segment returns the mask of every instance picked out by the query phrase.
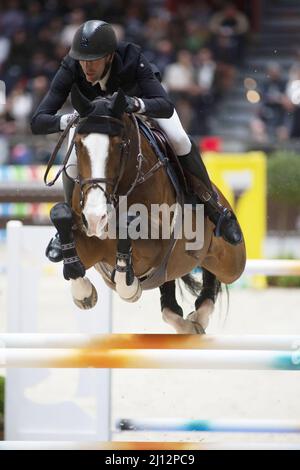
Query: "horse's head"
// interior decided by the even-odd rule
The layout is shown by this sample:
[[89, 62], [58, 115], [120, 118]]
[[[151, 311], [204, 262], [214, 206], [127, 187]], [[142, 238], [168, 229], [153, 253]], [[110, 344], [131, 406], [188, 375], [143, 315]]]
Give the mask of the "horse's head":
[[79, 178], [81, 193], [81, 209], [87, 235], [101, 237], [107, 225], [110, 210], [113, 203], [112, 196], [117, 185], [121, 162], [120, 161], [126, 142], [123, 115], [126, 108], [126, 101], [124, 93], [120, 91], [111, 98], [101, 98], [91, 102], [80, 93], [77, 87], [73, 87], [71, 96], [73, 106], [79, 113], [81, 118], [77, 128], [76, 145]]

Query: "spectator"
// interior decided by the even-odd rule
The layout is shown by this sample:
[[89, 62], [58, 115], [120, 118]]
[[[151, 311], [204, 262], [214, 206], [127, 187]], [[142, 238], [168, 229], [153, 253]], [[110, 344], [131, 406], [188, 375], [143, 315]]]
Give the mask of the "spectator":
[[68, 47], [68, 49], [71, 45], [73, 38], [74, 35], [79, 26], [85, 21], [85, 12], [81, 9], [75, 9], [70, 13], [69, 18], [69, 24], [68, 24], [64, 27], [62, 31], [60, 40], [64, 46]]
[[292, 113], [291, 115], [290, 138], [300, 138], [300, 62], [295, 62], [292, 66], [289, 72], [289, 78], [286, 89], [286, 94], [290, 102], [291, 109]]
[[208, 38], [208, 31], [204, 29], [199, 21], [193, 19], [186, 22], [186, 33], [185, 38], [184, 45], [186, 49], [193, 53], [197, 53], [202, 46], [207, 42]]
[[196, 82], [199, 87], [199, 93], [195, 98], [194, 105], [196, 121], [192, 130], [196, 135], [210, 135], [210, 129], [209, 123], [216, 97], [215, 83], [216, 73], [216, 63], [213, 58], [211, 50], [207, 48], [202, 48], [198, 53], [195, 60], [196, 72]]
[[147, 52], [146, 54], [149, 61], [155, 63], [163, 77], [164, 72], [167, 66], [174, 62], [175, 57], [175, 53], [173, 45], [167, 38], [165, 38], [158, 41], [153, 50]]
[[17, 30], [13, 35], [11, 40], [10, 51], [4, 64], [3, 65], [2, 74], [3, 78], [1, 77], [5, 82], [6, 84], [7, 93], [11, 93], [10, 92], [16, 84], [20, 78], [27, 75], [29, 66], [29, 62], [28, 57], [30, 57], [32, 50], [32, 45], [28, 33], [24, 30]]
[[242, 59], [243, 61], [246, 34], [249, 29], [249, 22], [246, 16], [238, 10], [234, 3], [228, 2], [221, 11], [214, 14], [210, 21], [209, 26], [212, 36], [210, 45], [213, 51], [214, 56], [218, 63], [217, 76], [217, 85], [220, 95], [226, 94], [233, 86], [235, 79], [237, 67], [242, 64]]
[[171, 97], [177, 104], [177, 110], [182, 122], [183, 127], [189, 132], [193, 117], [193, 112], [192, 99], [198, 91], [198, 87], [195, 81], [195, 69], [192, 60], [192, 54], [186, 50], [180, 50], [177, 55], [177, 60], [166, 67], [163, 81]]
[[35, 34], [46, 24], [47, 18], [48, 20], [47, 15], [43, 13], [41, 4], [37, 1], [32, 1], [28, 2], [26, 18], [26, 29], [32, 33]]
[[2, 14], [1, 12], [0, 23], [0, 27], [5, 37], [9, 37], [13, 36], [16, 31], [23, 29], [25, 26], [25, 12], [21, 9], [19, 0], [8, 0], [6, 8]]
[[221, 58], [230, 64], [237, 65], [241, 62], [244, 55], [245, 37], [249, 29], [249, 22], [245, 14], [239, 11], [233, 2], [228, 2], [221, 11], [214, 14], [211, 19], [209, 25], [210, 30], [213, 36], [213, 44], [215, 49], [218, 54], [221, 54]]
[[10, 41], [7, 37], [1, 36], [0, 37], [0, 73], [3, 64], [7, 59], [9, 55], [10, 51]]
[[254, 140], [255, 140], [261, 143], [269, 143], [274, 137], [280, 141], [283, 141], [287, 139], [289, 134], [288, 125], [288, 116], [287, 112], [290, 108], [290, 102], [285, 93], [286, 87], [286, 82], [282, 77], [281, 67], [275, 62], [268, 65], [266, 72], [266, 80], [262, 83], [260, 97], [261, 95], [261, 105], [259, 109], [257, 117], [251, 122], [251, 127]]
[[[169, 37], [169, 28], [170, 14], [166, 13], [159, 15], [154, 15], [149, 17], [144, 26], [144, 39], [147, 44], [147, 48], [154, 49], [158, 41], [164, 39], [167, 31]], [[178, 31], [176, 32], [178, 37]]]
[[33, 112], [46, 94], [48, 90], [49, 86], [49, 79], [44, 75], [39, 75], [32, 80], [30, 84], [30, 89], [32, 96], [32, 107], [30, 117], [31, 117]]
[[200, 87], [203, 94], [213, 94], [213, 88], [215, 80], [216, 69], [217, 65], [213, 57], [212, 51], [208, 48], [202, 48], [198, 53], [196, 57], [197, 83]]
[[28, 119], [30, 115], [32, 108], [32, 96], [28, 91], [26, 85], [26, 81], [20, 80], [16, 85], [12, 91], [7, 101], [7, 110], [12, 118], [16, 124], [16, 131], [25, 131], [28, 125]]
[[124, 27], [126, 32], [126, 36], [128, 41], [137, 43], [143, 46], [144, 40], [144, 27], [141, 8], [137, 3], [130, 5], [127, 11], [126, 18], [124, 23]]

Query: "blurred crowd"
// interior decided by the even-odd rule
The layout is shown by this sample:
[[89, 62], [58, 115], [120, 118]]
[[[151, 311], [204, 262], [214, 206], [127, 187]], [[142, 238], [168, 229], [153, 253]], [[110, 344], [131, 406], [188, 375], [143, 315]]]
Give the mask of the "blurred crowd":
[[258, 91], [260, 98], [260, 103], [257, 113], [251, 123], [252, 138], [255, 142], [263, 144], [271, 144], [275, 142], [284, 142], [291, 138], [300, 138], [300, 50], [297, 50], [292, 65], [286, 74], [278, 62], [271, 62], [267, 64], [265, 71], [264, 78], [258, 87]]
[[[232, 3], [221, 0], [113, 0], [33, 0], [29, 2], [20, 0], [2, 0], [0, 7], [0, 79], [6, 84], [6, 104], [0, 101], [0, 163], [28, 163], [47, 160], [49, 154], [18, 142], [10, 149], [14, 136], [30, 133], [28, 122], [35, 108], [46, 93], [63, 57], [67, 54], [74, 34], [79, 25], [89, 19], [100, 18], [112, 23], [120, 40], [130, 41], [141, 45], [147, 58], [158, 66], [161, 72], [164, 85], [174, 101], [183, 124], [188, 132], [197, 136], [210, 134], [210, 119], [216, 105], [233, 87], [237, 69], [242, 65], [245, 54], [246, 39], [250, 28], [247, 16]], [[253, 124], [253, 129], [262, 128], [263, 116]], [[70, 110], [70, 103], [66, 103], [66, 110]]]

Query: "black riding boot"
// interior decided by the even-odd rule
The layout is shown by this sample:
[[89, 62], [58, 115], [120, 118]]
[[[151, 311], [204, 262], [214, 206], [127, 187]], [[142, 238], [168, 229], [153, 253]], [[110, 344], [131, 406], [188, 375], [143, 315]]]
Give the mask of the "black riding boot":
[[221, 205], [218, 201], [218, 197], [213, 188], [205, 166], [195, 144], [192, 141], [192, 146], [191, 150], [187, 155], [179, 156], [179, 161], [180, 161], [185, 174], [193, 190], [199, 197], [205, 208], [205, 213], [214, 224], [216, 226], [215, 231], [216, 237], [221, 236], [229, 243], [233, 245], [239, 244], [242, 240], [242, 233], [235, 216], [233, 212]]
[[[58, 233], [57, 232], [53, 238], [50, 241], [46, 249], [45, 253], [49, 260], [55, 263], [62, 261], [63, 259], [61, 244]], [[74, 183], [63, 173], [63, 185], [64, 189], [65, 201], [71, 206], [72, 196], [74, 187]]]

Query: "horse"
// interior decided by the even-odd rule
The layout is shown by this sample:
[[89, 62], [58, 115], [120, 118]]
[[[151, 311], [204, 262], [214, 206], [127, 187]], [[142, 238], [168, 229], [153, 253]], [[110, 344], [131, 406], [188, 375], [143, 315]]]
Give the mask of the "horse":
[[[99, 98], [91, 102], [84, 97], [76, 87], [71, 93], [73, 105], [80, 115], [72, 142], [76, 148], [78, 175], [72, 196], [72, 210], [67, 203], [59, 203], [51, 209], [51, 219], [58, 231], [62, 245], [64, 260], [64, 277], [71, 281], [71, 289], [74, 303], [82, 309], [91, 308], [97, 303], [97, 291], [85, 274], [86, 269], [93, 267], [99, 272], [108, 286], [115, 291], [126, 301], [133, 302], [138, 300], [145, 289], [160, 288], [162, 318], [180, 334], [205, 334], [222, 283], [230, 284], [239, 278], [245, 267], [246, 253], [244, 240], [236, 246], [227, 243], [223, 238], [215, 236], [213, 223], [204, 216], [202, 245], [195, 249], [187, 249], [189, 240], [184, 233], [181, 237], [174, 237], [174, 228], [178, 220], [182, 222], [182, 214], [176, 214], [176, 207], [183, 207], [184, 195], [172, 182], [172, 174], [166, 153], [158, 157], [158, 151], [146, 134], [142, 132], [135, 116], [125, 112], [126, 102], [124, 93], [120, 90], [110, 98]], [[136, 206], [146, 208], [148, 216], [152, 206], [175, 207], [170, 223], [170, 237], [161, 237], [162, 215], [147, 218], [147, 223], [153, 222], [159, 230], [159, 236], [132, 239], [128, 241], [128, 209]], [[176, 279], [182, 279], [188, 289], [196, 296], [195, 310], [184, 318], [183, 311], [176, 298]], [[119, 236], [107, 236], [106, 228], [114, 213], [125, 216], [125, 236], [121, 241]], [[116, 254], [121, 244], [130, 246], [130, 258], [120, 255], [116, 260]], [[201, 267], [203, 283], [197, 282], [190, 273], [197, 267]], [[228, 209], [233, 210], [219, 189], [214, 186], [220, 201]], [[193, 226], [197, 228], [197, 215], [192, 205], [190, 216]], [[142, 218], [135, 214], [130, 220], [136, 229]], [[126, 208], [122, 210], [122, 198], [126, 200]], [[67, 172], [66, 162], [63, 169]]]

